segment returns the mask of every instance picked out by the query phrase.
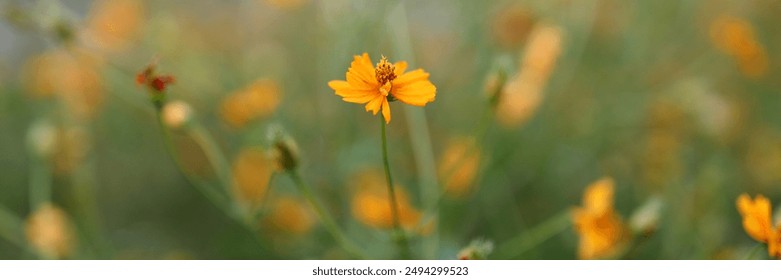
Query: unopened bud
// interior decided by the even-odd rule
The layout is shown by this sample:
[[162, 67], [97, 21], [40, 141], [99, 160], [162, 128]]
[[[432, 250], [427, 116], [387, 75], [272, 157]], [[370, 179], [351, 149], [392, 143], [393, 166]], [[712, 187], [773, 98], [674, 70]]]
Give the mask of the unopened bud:
[[646, 235], [653, 233], [655, 231], [658, 224], [663, 205], [661, 197], [655, 196], [650, 198], [634, 212], [630, 219], [630, 228], [636, 233]]
[[268, 132], [269, 139], [272, 144], [271, 157], [275, 162], [278, 170], [288, 171], [296, 169], [299, 163], [299, 149], [294, 139], [285, 133], [283, 129], [279, 126], [275, 125], [269, 128], [269, 134]]
[[57, 138], [57, 130], [50, 122], [43, 120], [39, 120], [32, 124], [28, 131], [27, 137], [28, 145], [32, 153], [41, 158], [48, 158], [52, 156], [56, 148]]
[[489, 103], [492, 108], [495, 107], [499, 100], [507, 79], [507, 74], [501, 69], [489, 74], [486, 78], [484, 89], [488, 97]]
[[176, 101], [167, 103], [163, 108], [162, 115], [163, 121], [168, 127], [173, 129], [177, 129], [181, 128], [185, 126], [191, 121], [193, 113], [191, 107], [186, 103], [182, 101]]
[[151, 63], [135, 76], [135, 80], [138, 85], [143, 85], [147, 87], [150, 93], [151, 100], [157, 109], [160, 110], [165, 103], [165, 92], [168, 85], [175, 82], [175, 78], [171, 75], [158, 75], [156, 72], [156, 61]]
[[463, 260], [484, 260], [493, 252], [494, 246], [492, 241], [483, 239], [474, 239], [468, 246], [459, 251], [458, 255], [458, 259]]
[[505, 56], [500, 56], [495, 61], [493, 69], [486, 77], [484, 88], [485, 94], [487, 95], [490, 107], [494, 108], [499, 101], [504, 88], [507, 81], [508, 71], [511, 67], [512, 63], [512, 59]]

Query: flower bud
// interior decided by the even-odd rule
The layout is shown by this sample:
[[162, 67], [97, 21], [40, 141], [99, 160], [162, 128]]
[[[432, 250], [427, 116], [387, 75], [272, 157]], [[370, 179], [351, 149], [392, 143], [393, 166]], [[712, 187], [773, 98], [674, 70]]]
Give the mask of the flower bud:
[[57, 130], [50, 122], [43, 120], [39, 120], [31, 125], [28, 131], [27, 138], [28, 146], [32, 153], [38, 157], [43, 158], [49, 158], [54, 154], [57, 142]]
[[494, 246], [492, 241], [480, 238], [474, 240], [466, 247], [459, 251], [458, 255], [458, 259], [463, 260], [482, 260], [486, 259], [493, 252]]
[[188, 125], [192, 118], [192, 108], [186, 103], [182, 101], [177, 100], [166, 104], [163, 108], [162, 115], [163, 121], [165, 125], [172, 129], [178, 129]]
[[645, 235], [651, 234], [655, 231], [659, 221], [661, 211], [663, 207], [663, 202], [661, 198], [657, 196], [655, 196], [648, 199], [643, 205], [638, 208], [630, 218], [630, 227], [634, 232]]
[[293, 138], [286, 134], [280, 126], [274, 125], [269, 128], [268, 132], [268, 136], [272, 146], [270, 153], [271, 158], [275, 161], [278, 170], [287, 171], [297, 169], [299, 162], [299, 150], [297, 145]]
[[161, 109], [165, 103], [165, 92], [168, 85], [175, 82], [175, 78], [171, 75], [160, 75], [156, 73], [156, 61], [149, 65], [136, 75], [135, 80], [138, 85], [143, 85], [147, 87], [150, 93], [150, 98], [152, 102], [159, 111]]

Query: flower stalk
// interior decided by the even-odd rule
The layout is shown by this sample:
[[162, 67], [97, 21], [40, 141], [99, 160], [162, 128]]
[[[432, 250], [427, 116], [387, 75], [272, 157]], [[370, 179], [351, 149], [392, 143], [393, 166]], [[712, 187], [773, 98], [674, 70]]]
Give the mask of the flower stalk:
[[393, 234], [393, 238], [400, 253], [400, 257], [403, 259], [409, 259], [411, 256], [408, 241], [405, 233], [400, 224], [398, 205], [392, 178], [390, 171], [390, 167], [387, 149], [386, 124], [383, 118], [380, 118], [381, 127], [382, 149], [384, 169], [386, 177], [389, 195], [389, 200], [391, 211], [394, 231]]

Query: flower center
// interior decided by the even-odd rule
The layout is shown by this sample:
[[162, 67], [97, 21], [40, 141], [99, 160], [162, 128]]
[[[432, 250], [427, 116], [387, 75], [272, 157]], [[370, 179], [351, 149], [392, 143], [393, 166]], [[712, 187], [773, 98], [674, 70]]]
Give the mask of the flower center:
[[395, 71], [395, 67], [391, 64], [390, 64], [385, 56], [382, 56], [381, 60], [377, 65], [375, 71], [375, 75], [377, 80], [380, 85], [384, 85], [389, 82], [395, 79], [396, 77]]

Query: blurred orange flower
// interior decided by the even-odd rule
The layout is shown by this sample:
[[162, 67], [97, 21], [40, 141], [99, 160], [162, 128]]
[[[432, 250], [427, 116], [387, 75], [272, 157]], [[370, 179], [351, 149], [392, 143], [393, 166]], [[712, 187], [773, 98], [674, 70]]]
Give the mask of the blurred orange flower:
[[26, 63], [24, 73], [26, 86], [33, 96], [45, 98], [59, 96], [71, 113], [79, 117], [93, 117], [101, 106], [104, 100], [102, 79], [99, 72], [101, 61], [83, 50], [75, 48], [67, 49], [54, 49], [34, 57]]
[[765, 197], [759, 194], [752, 200], [749, 195], [744, 193], [739, 196], [736, 203], [739, 212], [743, 219], [743, 227], [747, 234], [759, 242], [768, 244], [768, 252], [771, 257], [781, 258], [781, 225], [777, 229], [772, 225], [771, 218], [771, 202]]
[[492, 35], [500, 46], [507, 48], [516, 48], [525, 42], [536, 20], [530, 10], [522, 6], [514, 6], [510, 7], [505, 7], [498, 12], [492, 21]]
[[25, 227], [27, 239], [31, 245], [35, 249], [46, 258], [64, 258], [70, 256], [73, 252], [75, 240], [76, 241], [71, 223], [65, 212], [59, 208], [51, 204], [45, 204], [34, 211], [28, 219]]
[[106, 0], [102, 1], [96, 1], [91, 9], [87, 23], [89, 34], [98, 46], [105, 50], [114, 51], [120, 50], [126, 47], [139, 34], [142, 27], [144, 14], [144, 6], [142, 1], [128, 0]]
[[274, 169], [273, 164], [263, 149], [256, 147], [242, 149], [234, 161], [232, 172], [235, 182], [234, 190], [239, 199], [253, 207], [257, 206], [264, 196], [267, 190], [270, 179]]
[[222, 103], [220, 113], [223, 119], [229, 124], [235, 127], [242, 127], [251, 121], [260, 118], [264, 118], [272, 114], [281, 101], [280, 89], [278, 84], [274, 81], [269, 79], [259, 79], [247, 87], [239, 90], [227, 97]]
[[533, 30], [529, 37], [520, 66], [519, 73], [508, 81], [501, 94], [496, 108], [498, 122], [507, 127], [514, 127], [525, 123], [536, 111], [542, 101], [544, 88], [552, 72], [561, 50], [562, 38], [561, 30], [556, 26], [538, 25]]
[[272, 204], [272, 208], [271, 212], [264, 220], [265, 224], [279, 231], [299, 235], [305, 234], [310, 231], [315, 223], [312, 214], [308, 209], [307, 205], [301, 201], [292, 197], [278, 197]]
[[423, 106], [427, 103], [435, 100], [436, 88], [429, 80], [429, 74], [421, 69], [405, 73], [407, 66], [406, 61], [400, 61], [394, 64], [389, 63], [386, 57], [382, 57], [379, 63], [374, 68], [367, 52], [360, 56], [356, 55], [346, 75], [346, 81], [338, 80], [329, 81], [328, 85], [347, 102], [365, 104], [366, 111], [371, 111], [375, 115], [381, 110], [386, 123], [390, 123], [391, 115], [389, 102], [399, 100], [407, 104], [417, 106]]
[[440, 159], [439, 170], [439, 174], [443, 181], [447, 194], [456, 197], [462, 197], [466, 195], [471, 191], [479, 166], [481, 156], [480, 151], [475, 145], [474, 139], [470, 138], [460, 138], [451, 141], [447, 146]]
[[[393, 222], [388, 193], [384, 179], [380, 173], [376, 171], [367, 171], [357, 175], [355, 182], [357, 190], [352, 199], [352, 213], [359, 221], [371, 227], [387, 229], [393, 227]], [[421, 217], [420, 211], [410, 204], [407, 194], [403, 187], [396, 186], [396, 193], [398, 205], [400, 223], [402, 227], [409, 229], [417, 225]]]
[[768, 69], [768, 59], [765, 49], [755, 36], [753, 27], [750, 22], [738, 17], [726, 15], [722, 15], [717, 18], [711, 23], [710, 30], [710, 36], [712, 41], [719, 49], [735, 58], [741, 71], [747, 76], [753, 78], [758, 78], [764, 76]]
[[608, 258], [614, 256], [622, 246], [628, 231], [620, 217], [615, 212], [613, 208], [614, 188], [614, 181], [610, 178], [603, 178], [588, 186], [583, 196], [583, 208], [578, 208], [574, 209], [572, 217], [576, 231], [580, 237], [578, 252], [579, 259], [595, 259]]

